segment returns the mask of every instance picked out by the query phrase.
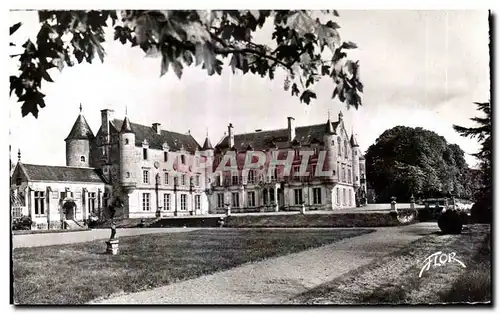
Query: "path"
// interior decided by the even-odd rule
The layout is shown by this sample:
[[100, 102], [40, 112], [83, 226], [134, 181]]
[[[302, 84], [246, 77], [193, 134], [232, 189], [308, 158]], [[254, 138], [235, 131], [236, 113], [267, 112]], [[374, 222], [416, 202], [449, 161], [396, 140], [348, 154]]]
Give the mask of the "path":
[[[103, 239], [109, 239], [110, 235], [110, 229], [94, 229], [89, 231], [79, 231], [63, 233], [47, 233], [37, 234], [15, 235], [12, 236], [12, 248], [45, 246], [85, 242]], [[184, 232], [196, 230], [193, 228], [132, 228], [128, 229], [117, 229], [117, 236], [119, 237], [139, 235], [145, 234], [160, 233]]]
[[390, 253], [405, 246], [411, 242], [439, 230], [436, 223], [421, 223], [407, 226], [378, 228], [376, 232], [347, 239], [322, 247], [254, 263], [247, 264], [228, 270], [173, 284], [141, 292], [118, 296], [105, 300], [96, 301], [93, 303], [110, 304], [277, 304], [285, 302], [288, 298], [331, 280], [349, 271], [369, 263], [376, 258]]

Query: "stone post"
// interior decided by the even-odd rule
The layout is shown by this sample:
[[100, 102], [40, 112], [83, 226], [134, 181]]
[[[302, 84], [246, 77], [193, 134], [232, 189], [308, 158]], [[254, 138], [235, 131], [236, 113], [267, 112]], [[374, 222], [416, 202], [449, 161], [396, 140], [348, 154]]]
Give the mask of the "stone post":
[[410, 209], [415, 210], [415, 199], [413, 195], [413, 193], [410, 198]]
[[391, 197], [391, 211], [396, 212], [397, 212], [397, 208], [396, 197]]
[[306, 212], [306, 208], [305, 203], [302, 203], [301, 212], [301, 214], [305, 214]]
[[279, 210], [278, 194], [277, 189], [275, 186], [273, 189], [274, 196], [275, 212], [278, 212]]

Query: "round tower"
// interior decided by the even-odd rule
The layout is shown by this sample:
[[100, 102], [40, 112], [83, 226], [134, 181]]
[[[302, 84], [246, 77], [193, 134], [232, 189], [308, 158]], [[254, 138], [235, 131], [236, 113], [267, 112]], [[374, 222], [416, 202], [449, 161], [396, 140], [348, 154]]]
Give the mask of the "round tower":
[[324, 147], [326, 150], [326, 158], [325, 163], [326, 165], [324, 170], [329, 171], [332, 179], [339, 174], [334, 173], [336, 166], [336, 160], [334, 142], [334, 138], [335, 132], [329, 116], [325, 126], [325, 132], [323, 137], [324, 143]]
[[125, 187], [134, 186], [136, 182], [135, 169], [136, 162], [135, 157], [135, 134], [132, 128], [128, 117], [125, 117], [119, 136], [120, 144], [119, 142], [120, 160], [120, 180], [121, 184]]
[[90, 147], [91, 141], [95, 138], [85, 118], [82, 113], [82, 107], [80, 104], [80, 113], [75, 122], [69, 134], [65, 140], [66, 144], [66, 165], [72, 167], [90, 167]]
[[350, 142], [352, 149], [352, 158], [353, 180], [353, 184], [355, 188], [356, 191], [359, 186], [360, 186], [360, 181], [361, 177], [360, 176], [360, 156], [361, 152], [359, 148], [359, 144], [358, 144], [354, 135], [353, 133], [351, 136]]

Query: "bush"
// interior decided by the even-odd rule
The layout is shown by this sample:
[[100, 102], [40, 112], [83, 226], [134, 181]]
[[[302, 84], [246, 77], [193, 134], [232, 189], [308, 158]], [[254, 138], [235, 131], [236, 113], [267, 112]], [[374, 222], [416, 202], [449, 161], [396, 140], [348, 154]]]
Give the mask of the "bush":
[[486, 195], [485, 195], [478, 200], [478, 202], [474, 203], [471, 209], [471, 217], [474, 222], [481, 223], [491, 223], [492, 221], [492, 198], [490, 193], [486, 193]]
[[422, 222], [429, 221], [434, 219], [434, 210], [430, 208], [422, 208], [418, 210], [418, 214], [417, 219]]
[[23, 216], [13, 220], [12, 225], [12, 230], [31, 230], [31, 227], [33, 223], [31, 217], [27, 216]]
[[441, 230], [444, 234], [460, 234], [462, 230], [463, 224], [462, 218], [460, 216], [459, 212], [451, 210], [446, 210], [448, 211], [443, 212], [438, 219], [438, 225]]

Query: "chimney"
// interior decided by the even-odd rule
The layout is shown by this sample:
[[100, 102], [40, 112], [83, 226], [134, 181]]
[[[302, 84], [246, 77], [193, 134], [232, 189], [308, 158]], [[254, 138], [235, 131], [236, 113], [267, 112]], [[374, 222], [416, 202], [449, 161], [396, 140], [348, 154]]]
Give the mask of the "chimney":
[[154, 123], [153, 122], [152, 127], [156, 133], [156, 134], [160, 135], [161, 133], [161, 124], [159, 123]]
[[104, 109], [102, 110], [101, 111], [101, 127], [102, 131], [104, 134], [108, 134], [110, 133], [109, 124], [112, 121], [113, 117], [113, 113], [114, 111], [110, 109]]
[[294, 118], [292, 117], [288, 117], [288, 133], [289, 141], [292, 142], [295, 137], [295, 129]]
[[233, 126], [231, 122], [228, 126], [228, 137], [229, 143], [228, 143], [230, 148], [234, 146], [234, 141]]

